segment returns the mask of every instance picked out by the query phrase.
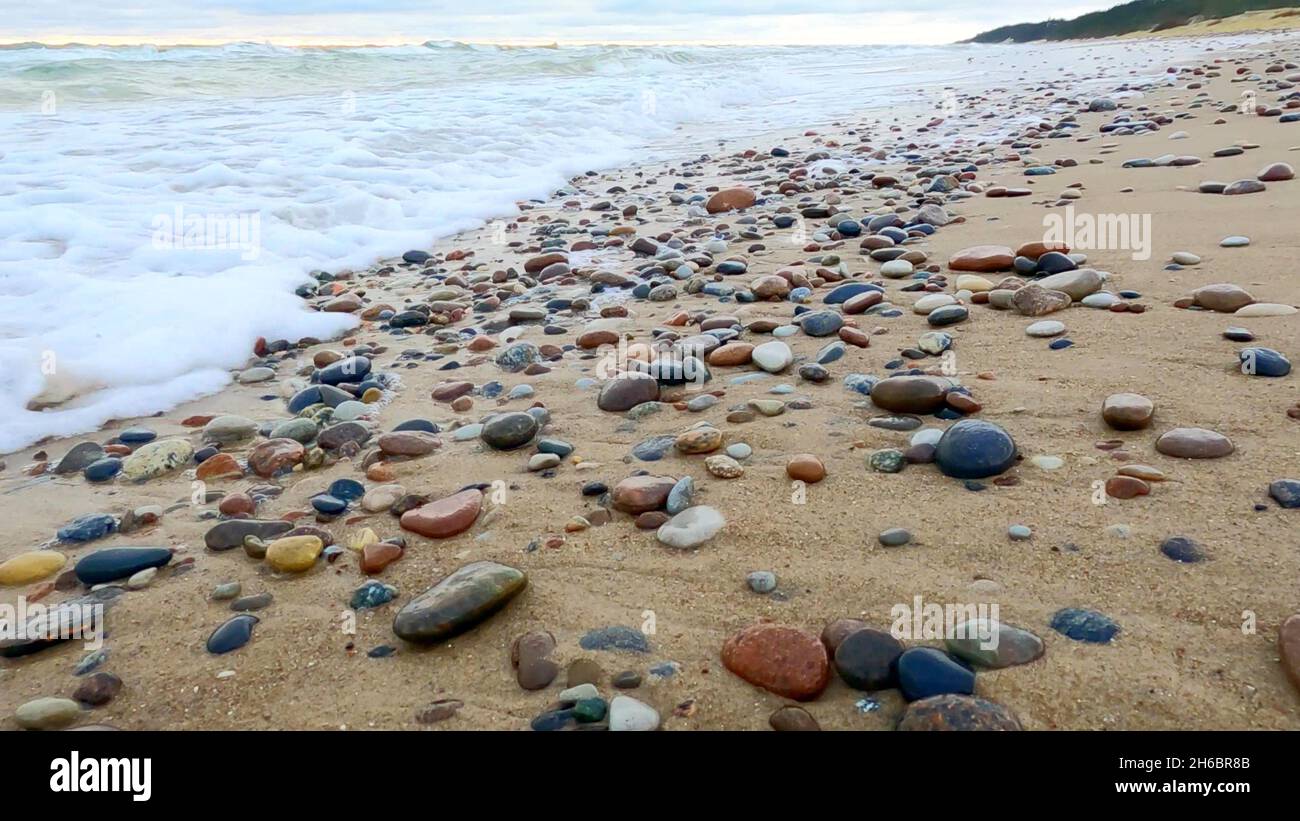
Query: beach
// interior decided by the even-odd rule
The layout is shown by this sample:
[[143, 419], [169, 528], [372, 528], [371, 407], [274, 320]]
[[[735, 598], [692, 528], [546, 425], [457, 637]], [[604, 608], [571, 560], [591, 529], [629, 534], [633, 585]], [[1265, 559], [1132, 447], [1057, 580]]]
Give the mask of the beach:
[[[67, 564], [15, 563], [0, 602], [107, 601], [103, 658], [74, 675], [88, 651], [75, 640], [0, 662], [0, 727], [85, 725], [140, 729], [603, 729], [729, 730], [816, 725], [828, 730], [892, 730], [916, 707], [896, 686], [856, 688], [826, 626], [845, 618], [887, 633], [901, 607], [960, 605], [1024, 631], [1005, 642], [1028, 657], [993, 669], [976, 664], [971, 678], [981, 720], [1029, 730], [1300, 728], [1300, 623], [1299, 614], [1300, 396], [1294, 376], [1243, 369], [1242, 350], [1267, 349], [1286, 361], [1300, 353], [1299, 184], [1280, 168], [1300, 159], [1300, 35], [1271, 33], [1256, 41], [1158, 47], [1191, 49], [1149, 77], [1113, 70], [1110, 51], [1065, 72], [901, 101], [896, 109], [754, 129], [684, 155], [570, 175], [566, 187], [519, 210], [392, 257], [319, 275], [300, 309], [259, 345], [204, 392], [157, 414], [114, 419], [97, 431], [26, 444], [3, 457], [0, 486], [9, 532], [0, 563], [40, 550], [65, 555]], [[508, 567], [474, 593], [497, 599], [457, 617], [437, 629], [416, 598], [462, 567]], [[979, 471], [986, 437], [941, 470], [932, 438], [965, 420], [990, 422], [1015, 443], [1010, 463]], [[145, 546], [171, 549], [94, 592], [73, 567], [97, 550]], [[707, 365], [708, 380], [632, 378], [653, 339], [692, 340], [710, 347], [664, 350], [664, 363]], [[1069, 247], [1036, 300], [1012, 300], [1047, 274], [1022, 246], [1059, 241]], [[257, 623], [215, 654], [210, 637], [231, 618], [231, 583]], [[619, 715], [576, 718], [560, 691], [588, 683]], [[915, 687], [973, 672], [946, 657], [919, 662]], [[274, 523], [249, 545], [211, 533], [241, 518]], [[358, 610], [354, 592], [369, 579], [396, 589], [390, 602]], [[1124, 430], [1102, 417], [1104, 400], [1135, 393], [1115, 403], [1141, 418]], [[112, 697], [92, 707], [72, 694], [96, 674]], [[1206, 181], [1251, 181], [1244, 194], [1202, 193]], [[36, 699], [63, 699], [35, 718], [14, 717]], [[1131, 227], [1116, 245], [1093, 230], [1098, 224]], [[72, 530], [73, 541], [55, 534], [80, 516], [111, 517]], [[914, 635], [903, 647], [945, 647], [942, 639]], [[162, 442], [174, 459], [134, 458]], [[1070, 608], [1086, 612], [1077, 630], [1058, 618]], [[58, 465], [81, 442], [99, 443], [65, 466]]]

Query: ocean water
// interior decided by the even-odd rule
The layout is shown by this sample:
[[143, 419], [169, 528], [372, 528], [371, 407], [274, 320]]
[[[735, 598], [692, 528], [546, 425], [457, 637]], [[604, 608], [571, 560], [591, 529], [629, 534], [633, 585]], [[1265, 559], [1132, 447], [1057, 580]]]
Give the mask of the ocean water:
[[111, 419], [154, 413], [220, 389], [247, 360], [256, 338], [332, 337], [350, 326], [352, 317], [307, 311], [292, 291], [314, 272], [358, 268], [514, 212], [518, 200], [546, 197], [573, 175], [649, 159], [700, 154], [724, 140], [888, 109], [938, 112], [948, 91], [1081, 79], [1103, 67], [1115, 77], [1158, 76], [1170, 62], [1203, 52], [1207, 43], [1187, 41], [1145, 49], [1126, 44], [1097, 46], [803, 47], [507, 47], [436, 43], [415, 46], [323, 49], [234, 44], [221, 47], [0, 47], [0, 453], [15, 451], [43, 438], [92, 432]]

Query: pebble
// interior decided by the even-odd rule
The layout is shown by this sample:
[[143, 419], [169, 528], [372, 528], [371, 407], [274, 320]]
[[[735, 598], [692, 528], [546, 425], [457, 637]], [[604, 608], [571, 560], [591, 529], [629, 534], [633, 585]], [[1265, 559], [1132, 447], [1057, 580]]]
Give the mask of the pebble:
[[1004, 706], [976, 697], [964, 695], [946, 694], [914, 701], [908, 705], [896, 729], [902, 731], [1020, 731], [1022, 727], [1018, 719]]
[[897, 661], [904, 651], [903, 644], [887, 632], [865, 627], [850, 632], [839, 641], [834, 649], [834, 662], [836, 671], [848, 686], [858, 690], [873, 691], [897, 687]]
[[42, 550], [20, 554], [0, 564], [0, 585], [9, 586], [27, 585], [49, 577], [63, 569], [67, 562], [67, 557], [58, 552]]
[[787, 705], [777, 709], [769, 716], [769, 724], [774, 731], [785, 732], [820, 731], [821, 727], [813, 716], [802, 708], [791, 705]]
[[746, 580], [749, 587], [753, 592], [761, 594], [769, 593], [776, 589], [777, 583], [777, 578], [775, 574], [769, 571], [752, 571], [747, 575]]
[[1066, 608], [1055, 613], [1051, 621], [1051, 627], [1058, 632], [1076, 641], [1092, 643], [1108, 643], [1120, 632], [1120, 626], [1104, 614], [1092, 610], [1073, 608]]
[[1167, 557], [1174, 561], [1182, 563], [1195, 563], [1204, 560], [1206, 556], [1204, 550], [1198, 543], [1191, 539], [1183, 536], [1175, 536], [1165, 539], [1160, 546], [1161, 552]]
[[796, 628], [765, 622], [752, 625], [732, 635], [724, 644], [721, 654], [724, 667], [751, 684], [796, 701], [807, 701], [816, 698], [828, 685], [830, 674], [830, 664], [826, 649], [817, 636]]
[[408, 642], [424, 644], [440, 643], [472, 628], [502, 608], [528, 585], [524, 571], [491, 561], [478, 561], [463, 566], [406, 604], [397, 614], [393, 623], [393, 633]]
[[170, 562], [173, 555], [171, 549], [158, 547], [132, 547], [128, 548], [109, 548], [97, 551], [79, 560], [75, 567], [76, 578], [83, 584], [89, 586], [103, 584], [130, 577], [145, 569], [160, 567]]
[[1102, 416], [1106, 423], [1116, 430], [1127, 431], [1144, 429], [1151, 424], [1154, 413], [1154, 403], [1146, 397], [1132, 393], [1121, 393], [1108, 396], [1102, 403]]
[[973, 695], [975, 684], [975, 674], [943, 652], [931, 647], [914, 647], [903, 652], [898, 658], [896, 665], [900, 691], [909, 702], [938, 695]]
[[611, 626], [590, 630], [581, 638], [579, 644], [582, 649], [590, 651], [622, 651], [642, 654], [650, 652], [650, 646], [644, 633], [625, 626]]
[[401, 513], [400, 524], [402, 528], [426, 537], [439, 539], [450, 538], [467, 530], [473, 525], [481, 511], [484, 497], [482, 492], [472, 487], [452, 495]]
[[959, 624], [955, 627], [953, 636], [945, 638], [945, 646], [949, 653], [975, 666], [990, 669], [998, 669], [1030, 663], [1043, 655], [1045, 648], [1042, 639], [1031, 632], [991, 619], [974, 619]]
[[1280, 507], [1288, 509], [1300, 509], [1300, 480], [1288, 479], [1279, 479], [1269, 483], [1268, 494]]
[[998, 425], [982, 420], [962, 419], [948, 428], [936, 447], [935, 460], [942, 472], [948, 476], [961, 479], [979, 479], [1003, 473], [1015, 464], [1017, 453], [1016, 445], [1010, 435]]
[[911, 542], [913, 538], [912, 534], [907, 530], [903, 528], [892, 528], [883, 531], [877, 535], [878, 541], [882, 546], [891, 547], [905, 546]]
[[609, 731], [652, 731], [658, 728], [661, 720], [658, 712], [649, 705], [625, 695], [615, 695], [609, 705]]
[[793, 353], [787, 344], [780, 341], [772, 341], [756, 346], [752, 352], [752, 361], [761, 369], [770, 373], [778, 373], [786, 369], [793, 360]]
[[1201, 459], [1220, 458], [1231, 454], [1236, 449], [1229, 438], [1212, 430], [1197, 428], [1175, 428], [1163, 434], [1156, 440], [1155, 447], [1157, 451], [1165, 455], [1181, 458]]
[[19, 706], [14, 714], [15, 720], [21, 728], [29, 730], [57, 730], [68, 726], [80, 717], [81, 707], [76, 701], [64, 698], [44, 697], [26, 702]]
[[242, 647], [251, 640], [253, 627], [260, 622], [257, 617], [245, 614], [241, 614], [231, 618], [216, 629], [207, 640], [206, 648], [210, 654], [219, 655], [234, 651]]
[[122, 689], [123, 683], [119, 677], [111, 673], [105, 672], [96, 672], [86, 677], [74, 692], [72, 697], [76, 702], [93, 707], [103, 706], [113, 700]]
[[659, 528], [656, 534], [657, 539], [663, 544], [678, 549], [692, 549], [706, 542], [716, 536], [727, 523], [719, 511], [712, 507], [702, 505], [688, 508], [677, 514]]

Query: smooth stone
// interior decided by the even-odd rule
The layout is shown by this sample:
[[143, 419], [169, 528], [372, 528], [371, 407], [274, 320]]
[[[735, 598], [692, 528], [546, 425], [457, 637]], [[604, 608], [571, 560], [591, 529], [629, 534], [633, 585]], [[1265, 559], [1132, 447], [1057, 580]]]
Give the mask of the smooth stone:
[[628, 374], [607, 381], [603, 384], [597, 399], [597, 406], [602, 410], [610, 412], [623, 412], [643, 403], [656, 401], [659, 397], [660, 390], [658, 381], [651, 376], [640, 374]]
[[[1041, 638], [1031, 632], [991, 619], [974, 619], [961, 623], [955, 627], [953, 636], [945, 638], [945, 646], [949, 653], [976, 666], [989, 669], [1000, 669], [1029, 663], [1041, 657], [1046, 650]], [[990, 636], [987, 641], [980, 636]]]
[[1120, 393], [1108, 396], [1103, 402], [1101, 411], [1104, 421], [1111, 427], [1117, 430], [1127, 431], [1144, 429], [1151, 424], [1154, 413], [1154, 403], [1146, 397], [1132, 393]]
[[1158, 452], [1171, 457], [1200, 459], [1207, 458], [1220, 458], [1231, 454], [1236, 449], [1229, 438], [1212, 430], [1197, 428], [1175, 428], [1163, 434], [1156, 440], [1155, 447]]
[[764, 371], [771, 373], [779, 373], [789, 366], [793, 360], [793, 351], [783, 342], [775, 340], [757, 346], [753, 349], [751, 357], [753, 362]]
[[1160, 550], [1168, 558], [1179, 563], [1194, 563], [1202, 561], [1206, 558], [1205, 550], [1196, 542], [1188, 537], [1176, 536], [1165, 539], [1160, 546]]
[[625, 626], [612, 626], [590, 630], [579, 641], [581, 649], [591, 651], [622, 651], [642, 654], [650, 652], [650, 647], [645, 635], [641, 632]]
[[204, 537], [206, 548], [215, 551], [222, 551], [242, 547], [246, 537], [251, 536], [267, 541], [294, 528], [291, 523], [279, 520], [266, 520], [238, 519], [223, 522], [208, 530]]
[[974, 419], [962, 419], [947, 429], [936, 447], [935, 460], [943, 473], [948, 476], [961, 479], [978, 479], [1001, 474], [1013, 466], [1016, 462], [1017, 448], [1011, 436], [999, 426], [990, 422]]
[[231, 602], [230, 609], [235, 612], [252, 612], [264, 609], [269, 606], [273, 601], [273, 595], [267, 591], [262, 593], [245, 596], [237, 599]]
[[913, 537], [910, 531], [904, 528], [891, 528], [880, 532], [877, 539], [882, 546], [891, 547], [905, 546], [911, 542]]
[[63, 542], [88, 542], [102, 538], [116, 531], [118, 527], [117, 519], [108, 514], [87, 514], [73, 520], [59, 529], [56, 533], [56, 538]]
[[1300, 509], [1300, 480], [1288, 479], [1279, 479], [1270, 483], [1268, 490], [1269, 495], [1280, 507], [1288, 509]]
[[13, 586], [31, 584], [53, 575], [63, 569], [67, 562], [67, 557], [60, 553], [53, 551], [42, 550], [24, 553], [0, 563], [0, 585]]
[[123, 687], [123, 682], [118, 676], [107, 672], [97, 672], [87, 677], [76, 689], [73, 694], [73, 700], [94, 707], [106, 705], [115, 698]]
[[848, 686], [858, 690], [873, 691], [897, 687], [897, 661], [904, 651], [902, 643], [889, 633], [871, 628], [861, 628], [849, 633], [838, 642], [834, 650], [834, 662], [836, 671]]
[[539, 430], [538, 420], [526, 412], [511, 412], [494, 416], [484, 423], [479, 437], [490, 447], [497, 450], [512, 450], [522, 447], [532, 440]]
[[246, 614], [241, 614], [233, 617], [218, 627], [209, 637], [206, 643], [206, 648], [209, 653], [219, 655], [234, 651], [246, 645], [252, 636], [253, 628], [260, 621], [257, 617]]
[[310, 569], [314, 566], [324, 547], [323, 541], [319, 537], [307, 535], [282, 537], [269, 543], [264, 560], [277, 571], [288, 573], [300, 573]]
[[777, 583], [777, 578], [775, 574], [769, 571], [751, 571], [746, 578], [746, 583], [753, 592], [761, 594], [769, 593], [776, 589]]
[[189, 464], [193, 456], [193, 447], [185, 440], [162, 440], [144, 445], [135, 451], [123, 461], [121, 474], [124, 479], [131, 482], [139, 482], [154, 478]]
[[730, 671], [751, 684], [784, 697], [799, 701], [814, 700], [827, 686], [830, 676], [830, 664], [826, 648], [817, 636], [799, 629], [772, 623], [764, 622], [749, 626], [734, 634], [724, 643], [721, 653], [723, 664]]
[[400, 527], [430, 538], [450, 538], [466, 531], [473, 525], [481, 511], [484, 497], [482, 492], [475, 488], [469, 488], [455, 494], [404, 512], [400, 518]]
[[128, 578], [145, 569], [160, 567], [169, 563], [173, 555], [171, 549], [159, 547], [123, 547], [102, 549], [79, 560], [75, 567], [76, 578], [84, 585], [91, 586]]
[[93, 463], [102, 459], [105, 455], [103, 448], [96, 442], [81, 442], [73, 447], [58, 461], [53, 470], [54, 474], [63, 475], [83, 471]]
[[912, 701], [939, 695], [970, 695], [974, 693], [975, 674], [942, 651], [929, 647], [915, 647], [904, 651], [897, 661], [897, 673], [900, 691], [907, 700]]
[[969, 317], [969, 310], [963, 305], [949, 305], [932, 310], [927, 316], [927, 323], [934, 327], [944, 327], [964, 321]]
[[1074, 301], [1078, 301], [1100, 289], [1104, 283], [1104, 279], [1101, 273], [1093, 269], [1082, 268], [1051, 275], [1036, 281], [1036, 285], [1046, 290], [1063, 292], [1069, 295]]
[[651, 476], [630, 476], [617, 483], [612, 492], [611, 503], [615, 510], [634, 515], [662, 508], [665, 504], [670, 493], [676, 485], [677, 481], [671, 477]]
[[400, 610], [393, 622], [393, 632], [400, 638], [412, 643], [435, 643], [447, 640], [472, 628], [502, 608], [527, 586], [527, 576], [522, 570], [489, 561], [479, 561], [463, 566], [426, 591], [415, 597]]
[[1065, 332], [1066, 326], [1062, 323], [1058, 321], [1042, 321], [1030, 324], [1025, 330], [1026, 335], [1031, 337], [1044, 338], [1057, 336]]
[[1008, 535], [1011, 540], [1016, 541], [1024, 541], [1032, 538], [1032, 530], [1028, 526], [1020, 525], [1013, 525], [1008, 528]]
[[1289, 360], [1276, 350], [1260, 347], [1249, 347], [1239, 351], [1240, 370], [1245, 374], [1267, 377], [1283, 377], [1291, 373], [1291, 364]]
[[726, 523], [721, 513], [714, 508], [707, 506], [695, 506], [682, 511], [660, 527], [656, 534], [657, 539], [667, 546], [679, 549], [693, 549], [717, 535]]
[[915, 413], [919, 414], [932, 413], [944, 406], [946, 394], [950, 386], [947, 381], [936, 377], [907, 375], [892, 377], [881, 380], [871, 387], [870, 396], [873, 404], [885, 410], [897, 413]]
[[658, 728], [661, 720], [658, 712], [649, 705], [625, 695], [615, 695], [609, 705], [609, 731], [652, 731]]
[[821, 731], [820, 726], [813, 716], [802, 708], [791, 705], [787, 705], [777, 709], [769, 717], [769, 724], [775, 732], [792, 732]]
[[116, 457], [106, 457], [95, 461], [85, 467], [83, 475], [87, 481], [95, 483], [105, 482], [113, 478], [121, 471], [123, 461]]
[[14, 713], [15, 720], [20, 727], [27, 730], [57, 730], [68, 726], [79, 718], [81, 711], [80, 705], [75, 700], [53, 697], [43, 697], [26, 702], [19, 706]]
[[203, 428], [202, 437], [204, 441], [215, 442], [221, 444], [234, 444], [256, 435], [259, 428], [258, 423], [251, 419], [238, 415], [220, 415], [209, 421]]
[[691, 504], [695, 494], [695, 485], [692, 477], [686, 476], [678, 480], [669, 493], [665, 505], [666, 512], [670, 515], [675, 515], [687, 509]]
[[1300, 309], [1290, 305], [1274, 303], [1254, 303], [1242, 307], [1234, 312], [1234, 316], [1247, 317], [1264, 317], [1287, 316], [1295, 315]]
[[1236, 285], [1228, 283], [1220, 283], [1203, 286], [1194, 290], [1191, 295], [1196, 306], [1209, 310], [1224, 313], [1234, 313], [1255, 301], [1254, 297], [1248, 292]]
[[1282, 668], [1285, 675], [1293, 687], [1300, 692], [1300, 614], [1296, 614], [1287, 618], [1280, 627], [1278, 638], [1278, 649]]

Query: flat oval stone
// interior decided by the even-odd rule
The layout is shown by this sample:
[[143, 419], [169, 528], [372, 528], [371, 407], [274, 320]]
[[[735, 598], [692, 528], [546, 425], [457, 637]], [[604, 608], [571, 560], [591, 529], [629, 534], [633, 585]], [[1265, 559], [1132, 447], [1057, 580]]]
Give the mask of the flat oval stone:
[[12, 586], [28, 584], [39, 581], [52, 575], [63, 569], [67, 562], [67, 557], [55, 551], [42, 550], [24, 553], [0, 563], [0, 585]]
[[1103, 401], [1102, 414], [1104, 421], [1116, 430], [1137, 430], [1147, 428], [1151, 423], [1154, 412], [1154, 403], [1146, 397], [1132, 393], [1111, 394]]
[[803, 702], [816, 698], [827, 686], [830, 676], [830, 665], [825, 647], [817, 636], [802, 630], [771, 623], [759, 623], [743, 629], [729, 638], [724, 644], [721, 655], [724, 666], [736, 675], [754, 685], [787, 698]]
[[539, 428], [538, 421], [531, 414], [523, 412], [511, 412], [494, 416], [484, 423], [479, 435], [484, 443], [496, 450], [512, 450], [522, 447], [532, 440]]
[[669, 495], [676, 484], [676, 480], [671, 477], [651, 476], [633, 476], [621, 480], [612, 490], [612, 504], [615, 510], [634, 515], [662, 508], [665, 504]]
[[1188, 537], [1180, 536], [1176, 536], [1165, 539], [1160, 546], [1160, 550], [1168, 558], [1179, 563], [1196, 563], [1204, 560], [1206, 556], [1204, 549], [1196, 542]]
[[480, 490], [471, 488], [403, 513], [400, 519], [400, 527], [430, 538], [449, 538], [468, 530], [476, 520], [481, 510], [484, 496]]
[[658, 728], [661, 720], [659, 714], [655, 709], [644, 703], [624, 695], [617, 695], [611, 701], [609, 707], [609, 731], [652, 731]]
[[1108, 643], [1120, 630], [1119, 625], [1108, 617], [1097, 611], [1075, 608], [1066, 608], [1056, 612], [1051, 621], [1051, 628], [1073, 640], [1092, 643]]
[[950, 386], [947, 381], [936, 377], [907, 375], [887, 378], [879, 381], [871, 389], [870, 398], [877, 407], [896, 413], [932, 413], [945, 405], [944, 398]]
[[1289, 617], [1284, 621], [1279, 631], [1278, 646], [1283, 672], [1290, 681], [1293, 687], [1300, 691], [1300, 613]]
[[65, 727], [77, 720], [81, 713], [81, 707], [77, 702], [66, 698], [42, 697], [25, 703], [18, 707], [14, 715], [17, 724], [25, 730], [57, 730]]
[[1006, 707], [973, 696], [948, 694], [935, 696], [915, 701], [908, 705], [897, 727], [901, 731], [1020, 731], [1022, 727], [1018, 719]]
[[787, 344], [777, 339], [757, 346], [751, 351], [751, 359], [759, 368], [770, 373], [778, 373], [790, 365], [793, 360], [793, 353]]
[[154, 478], [189, 464], [193, 456], [193, 448], [186, 440], [162, 440], [144, 445], [135, 451], [123, 461], [121, 475], [126, 481], [139, 482]]
[[769, 718], [769, 724], [774, 731], [783, 732], [820, 731], [820, 726], [813, 716], [802, 708], [791, 705], [786, 705], [773, 712]]
[[1175, 428], [1161, 435], [1155, 443], [1156, 450], [1162, 454], [1180, 458], [1188, 458], [1199, 459], [1224, 457], [1234, 452], [1235, 448], [1231, 440], [1227, 437], [1214, 431], [1198, 428]]
[[265, 541], [287, 532], [294, 527], [291, 523], [279, 520], [236, 519], [220, 523], [207, 531], [204, 537], [206, 548], [215, 551], [222, 551], [242, 547], [247, 536], [252, 536]]
[[444, 641], [472, 628], [502, 608], [527, 585], [527, 576], [522, 570], [489, 561], [480, 561], [463, 566], [423, 593], [413, 599], [400, 610], [393, 622], [393, 632], [400, 638], [413, 643], [435, 643]]
[[979, 667], [990, 669], [999, 669], [1029, 663], [1041, 657], [1045, 650], [1043, 640], [1031, 632], [991, 619], [977, 618], [958, 624], [952, 637], [945, 638], [945, 646], [950, 654]]
[[144, 569], [164, 566], [171, 561], [173, 555], [171, 549], [160, 547], [124, 547], [102, 549], [79, 560], [75, 567], [76, 578], [88, 587], [127, 578]]
[[234, 651], [246, 645], [252, 636], [253, 627], [260, 622], [256, 616], [241, 614], [233, 617], [215, 629], [206, 642], [207, 651], [215, 655], [219, 655]]
[[1011, 436], [998, 425], [983, 420], [963, 419], [948, 428], [940, 439], [935, 452], [935, 461], [946, 476], [963, 479], [979, 479], [1003, 473], [1016, 463], [1017, 448]]

